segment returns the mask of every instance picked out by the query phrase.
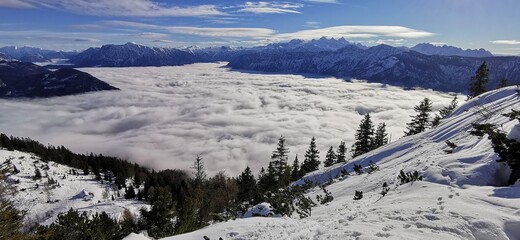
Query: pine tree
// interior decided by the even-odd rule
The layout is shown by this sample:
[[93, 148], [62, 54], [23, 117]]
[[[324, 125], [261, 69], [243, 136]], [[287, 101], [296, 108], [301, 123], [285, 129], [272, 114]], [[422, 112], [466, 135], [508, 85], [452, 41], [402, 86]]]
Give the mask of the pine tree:
[[34, 174], [32, 178], [34, 179], [32, 180], [38, 180], [42, 178], [42, 175], [40, 170], [35, 166], [35, 169]]
[[[288, 155], [289, 151], [285, 144], [285, 139], [282, 135], [279, 139], [278, 145], [275, 151], [272, 152], [271, 159], [271, 164], [270, 164], [274, 171], [271, 173], [272, 175], [278, 183], [278, 187], [283, 187], [289, 184], [290, 180], [290, 169], [288, 163]], [[289, 174], [286, 173], [289, 171]]]
[[174, 231], [174, 226], [171, 219], [175, 216], [175, 205], [172, 199], [172, 195], [170, 191], [163, 187], [159, 187], [159, 188], [151, 193], [150, 202], [152, 206], [150, 211], [146, 211], [145, 209], [141, 209], [141, 217], [139, 225], [143, 228], [147, 230], [149, 235], [155, 238], [159, 238], [173, 235]]
[[331, 146], [328, 151], [326, 155], [325, 161], [324, 162], [324, 166], [327, 167], [332, 166], [336, 161], [337, 156], [336, 155], [332, 146]]
[[195, 180], [195, 184], [200, 186], [202, 183], [206, 181], [207, 177], [202, 159], [203, 158], [199, 155], [197, 155], [196, 159], [192, 168], [194, 169]]
[[471, 82], [470, 82], [468, 98], [472, 98], [477, 96], [485, 92], [486, 92], [485, 85], [486, 84], [488, 83], [489, 79], [489, 70], [486, 64], [486, 62], [483, 62], [477, 70], [474, 77], [473, 75], [471, 78]]
[[237, 180], [237, 183], [239, 188], [237, 196], [237, 200], [240, 202], [248, 202], [252, 204], [259, 201], [260, 200], [258, 188], [256, 180], [249, 167], [248, 165], [243, 172], [240, 175]]
[[405, 132], [405, 135], [408, 136], [416, 134], [423, 132], [431, 125], [430, 120], [430, 113], [432, 110], [432, 105], [431, 101], [427, 98], [424, 99], [424, 100], [420, 102], [420, 104], [414, 107], [415, 112], [416, 110], [417, 115], [413, 116], [411, 122], [407, 124], [407, 132]]
[[309, 147], [305, 154], [305, 159], [301, 167], [301, 175], [305, 175], [307, 173], [314, 171], [318, 169], [320, 164], [319, 157], [319, 151], [316, 146], [315, 140], [315, 136], [311, 140]]
[[294, 160], [291, 172], [291, 181], [296, 181], [301, 177], [300, 172], [300, 167], [299, 163], [298, 156], [296, 155]]
[[[17, 210], [13, 204], [13, 202], [7, 199], [10, 195], [4, 185], [0, 185], [0, 239], [31, 239], [20, 231], [24, 223], [24, 212]], [[4, 176], [3, 171], [0, 170], [0, 180], [4, 180]]]
[[129, 186], [126, 190], [124, 195], [125, 199], [134, 199], [136, 197], [135, 190], [133, 186]]
[[503, 77], [505, 78], [502, 78], [496, 88], [497, 89], [503, 88], [508, 86], [508, 82], [507, 78]]
[[346, 153], [347, 149], [344, 141], [341, 141], [337, 151], [336, 157], [337, 159], [337, 163], [342, 163], [346, 162]]
[[439, 110], [439, 115], [436, 114], [433, 120], [432, 121], [432, 126], [437, 126], [440, 122], [440, 120], [446, 117], [452, 113], [458, 105], [457, 96], [455, 96], [452, 100], [449, 106], [447, 106]]
[[360, 123], [359, 127], [356, 132], [355, 138], [355, 142], [352, 147], [353, 157], [357, 157], [358, 156], [366, 153], [372, 150], [373, 148], [373, 144], [374, 126], [371, 120], [369, 113], [367, 113]]
[[388, 135], [386, 132], [386, 124], [384, 123], [380, 123], [377, 128], [373, 141], [373, 149], [375, 149], [385, 145], [388, 144]]

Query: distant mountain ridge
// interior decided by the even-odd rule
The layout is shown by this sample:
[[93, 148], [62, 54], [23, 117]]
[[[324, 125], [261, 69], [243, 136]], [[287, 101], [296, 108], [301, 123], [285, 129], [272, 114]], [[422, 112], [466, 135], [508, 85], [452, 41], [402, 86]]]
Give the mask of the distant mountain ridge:
[[60, 69], [52, 71], [31, 63], [20, 61], [10, 61], [0, 58], [0, 98], [19, 98], [24, 97], [28, 98], [61, 96], [78, 94], [95, 91], [110, 90], [116, 90], [118, 89], [96, 78], [89, 74], [73, 69]]
[[107, 67], [149, 66], [172, 66], [188, 64], [197, 62], [198, 58], [191, 53], [173, 48], [167, 48], [149, 47], [133, 43], [127, 43], [123, 45], [105, 45], [99, 48], [90, 48], [70, 58], [70, 62], [74, 64], [77, 67], [94, 67], [98, 66]]
[[239, 70], [249, 70], [284, 73], [309, 74], [318, 74], [338, 77], [345, 79], [360, 79], [410, 88], [430, 88], [435, 90], [461, 92], [466, 91], [470, 78], [481, 63], [487, 61], [490, 68], [490, 81], [488, 85], [489, 90], [494, 88], [502, 78], [507, 78], [510, 84], [520, 84], [520, 57], [494, 57], [490, 52], [483, 49], [474, 50], [457, 48], [449, 46], [437, 46], [430, 44], [419, 44], [411, 48], [382, 45], [369, 47], [356, 43], [352, 43], [343, 38], [337, 39], [320, 38], [313, 40], [301, 40], [297, 39], [282, 43], [274, 43], [262, 46], [248, 48], [223, 46], [202, 48], [193, 46], [181, 49], [149, 47], [133, 43], [128, 43], [121, 45], [107, 45], [97, 48], [90, 48], [71, 57], [70, 61], [74, 67], [119, 67], [142, 66], [172, 66], [204, 62], [227, 61], [229, 67]]
[[73, 51], [68, 52], [64, 51], [57, 51], [44, 49], [25, 46], [21, 47], [13, 46], [8, 46], [0, 48], [0, 53], [7, 55], [22, 61], [31, 62], [48, 62], [52, 59], [66, 59], [71, 57], [77, 54], [79, 52]]
[[417, 52], [428, 55], [451, 56], [474, 57], [493, 57], [494, 55], [490, 52], [482, 48], [480, 49], [466, 49], [466, 50], [448, 45], [438, 46], [428, 43], [421, 43], [409, 49]]
[[406, 49], [393, 47], [386, 45], [380, 45], [364, 49], [350, 45], [336, 51], [316, 53], [306, 52], [295, 52], [282, 50], [277, 52], [270, 51], [258, 52], [241, 55], [229, 62], [228, 66], [235, 69], [285, 73], [310, 74], [319, 74], [333, 76], [345, 79], [359, 79], [411, 88], [429, 88], [442, 91], [465, 92], [471, 77], [482, 62], [487, 61], [490, 71], [490, 80], [487, 89], [493, 89], [502, 78], [507, 78], [510, 84], [520, 84], [520, 57], [484, 57], [486, 58], [451, 56], [427, 55]]

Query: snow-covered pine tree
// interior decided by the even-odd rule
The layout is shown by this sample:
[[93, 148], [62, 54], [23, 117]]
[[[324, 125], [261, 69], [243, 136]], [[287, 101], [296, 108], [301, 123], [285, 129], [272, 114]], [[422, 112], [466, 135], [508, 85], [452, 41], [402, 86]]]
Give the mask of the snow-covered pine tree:
[[420, 102], [420, 104], [415, 106], [414, 109], [417, 114], [418, 115], [412, 116], [412, 121], [409, 123], [407, 123], [407, 131], [405, 132], [405, 136], [408, 136], [416, 134], [423, 132], [431, 125], [430, 118], [430, 113], [432, 110], [432, 104], [429, 98], [425, 98], [424, 100]]
[[362, 120], [356, 132], [355, 139], [355, 141], [352, 147], [353, 157], [356, 157], [372, 150], [373, 148], [373, 144], [374, 126], [371, 120], [369, 113], [368, 112]]
[[331, 146], [328, 151], [326, 155], [325, 161], [324, 162], [324, 166], [327, 167], [332, 166], [336, 161], [336, 155], [332, 146]]

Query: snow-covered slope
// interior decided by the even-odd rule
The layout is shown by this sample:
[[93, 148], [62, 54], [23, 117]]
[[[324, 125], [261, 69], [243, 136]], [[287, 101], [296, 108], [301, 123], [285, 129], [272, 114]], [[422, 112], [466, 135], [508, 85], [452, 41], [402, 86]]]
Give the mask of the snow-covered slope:
[[[84, 175], [82, 170], [72, 168], [52, 162], [43, 162], [40, 158], [28, 153], [16, 151], [8, 151], [4, 149], [0, 149], [0, 163], [6, 163], [2, 166], [7, 166], [14, 171], [15, 168], [20, 172], [8, 174], [6, 182], [9, 186], [15, 187], [14, 195], [11, 199], [16, 208], [27, 211], [25, 221], [35, 223], [46, 225], [53, 223], [59, 213], [65, 212], [72, 208], [81, 212], [86, 212], [90, 214], [105, 212], [115, 219], [119, 219], [124, 210], [127, 209], [134, 214], [138, 214], [140, 208], [147, 208], [150, 206], [140, 201], [132, 200], [125, 200], [123, 197], [125, 189], [117, 190], [109, 183], [101, 183], [95, 180], [95, 175]], [[39, 169], [42, 176], [42, 179], [32, 179], [35, 174], [35, 169]], [[49, 179], [53, 179], [57, 182], [49, 185]], [[120, 191], [120, 197], [117, 197], [117, 191]]]
[[[304, 219], [290, 218], [249, 218], [215, 224], [195, 232], [171, 237], [166, 239], [201, 240], [205, 235], [211, 239], [301, 239], [466, 239], [491, 240], [520, 239], [520, 182], [513, 186], [501, 187], [508, 175], [506, 166], [495, 162], [497, 158], [488, 139], [471, 135], [472, 123], [491, 123], [499, 125], [503, 131], [511, 132], [509, 137], [519, 139], [518, 131], [520, 124], [500, 115], [520, 108], [520, 98], [515, 87], [509, 87], [487, 93], [466, 103], [460, 107], [448, 118], [442, 121], [439, 126], [424, 133], [400, 139], [393, 143], [356, 158], [344, 165], [337, 165], [311, 173], [303, 178], [316, 182], [327, 182], [330, 177], [334, 177], [344, 168], [352, 174], [336, 180], [326, 188], [334, 197], [333, 202], [313, 208], [312, 216]], [[398, 184], [397, 176], [400, 170], [407, 172], [418, 170], [425, 180], [402, 185]], [[376, 163], [381, 169], [370, 174], [356, 175], [352, 169], [354, 164], [368, 165], [370, 161]], [[445, 143], [446, 139], [458, 145], [450, 155], [444, 151], [450, 149]], [[390, 190], [384, 198], [380, 194], [384, 182], [388, 183]], [[353, 200], [355, 190], [362, 191], [364, 196], [361, 200]], [[323, 193], [318, 189], [308, 194], [312, 197]], [[131, 239], [139, 239], [139, 236], [133, 235]]]

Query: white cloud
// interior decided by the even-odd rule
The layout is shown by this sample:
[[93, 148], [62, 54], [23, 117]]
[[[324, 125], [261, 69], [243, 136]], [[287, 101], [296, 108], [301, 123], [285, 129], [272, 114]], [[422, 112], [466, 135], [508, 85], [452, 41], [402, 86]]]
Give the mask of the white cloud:
[[306, 2], [317, 3], [338, 3], [338, 1], [336, 0], [305, 0]]
[[111, 91], [55, 98], [27, 100], [0, 100], [0, 124], [0, 129], [7, 134], [30, 137], [54, 145], [64, 145], [79, 153], [94, 152], [125, 157], [132, 161], [160, 169], [169, 168], [189, 169], [196, 155], [202, 153], [208, 170], [212, 173], [225, 169], [230, 175], [236, 175], [249, 164], [256, 173], [261, 167], [265, 167], [280, 135], [286, 136], [291, 159], [297, 154], [302, 157], [312, 136], [316, 136], [322, 161], [329, 146], [337, 146], [341, 140], [345, 140], [348, 147], [352, 144], [355, 132], [364, 113], [370, 112], [375, 122], [385, 121], [394, 140], [400, 137], [413, 112], [413, 106], [425, 97], [432, 99], [435, 110], [451, 102], [451, 96], [431, 91], [406, 91], [396, 87], [359, 82], [351, 83], [332, 78], [307, 78], [300, 75], [244, 73], [223, 68], [221, 64], [210, 63], [175, 67], [113, 68], [97, 68], [81, 69], [123, 90]]
[[440, 46], [447, 45], [447, 43], [445, 42], [428, 42], [433, 45]]
[[247, 2], [243, 5], [240, 8], [237, 12], [246, 12], [258, 14], [275, 14], [292, 13], [301, 14], [301, 12], [294, 10], [304, 6], [300, 4], [290, 3], [268, 2], [265, 2], [259, 1], [261, 2]]
[[493, 40], [495, 41], [490, 41], [491, 43], [496, 44], [513, 45], [520, 45], [520, 41], [518, 40]]
[[136, 37], [148, 39], [161, 39], [165, 38], [169, 36], [168, 34], [159, 33], [151, 32], [145, 32], [143, 33], [142, 33], [135, 35]]
[[177, 44], [178, 42], [176, 41], [164, 39], [155, 39], [157, 40], [152, 40], [152, 42], [160, 43], [173, 44]]
[[367, 42], [370, 44], [378, 44], [395, 45], [402, 45], [406, 43], [408, 41], [404, 39], [380, 39], [378, 40], [372, 40]]
[[308, 21], [302, 26], [310, 28], [319, 28], [319, 26], [320, 22], [312, 21]]
[[170, 32], [184, 34], [202, 36], [216, 37], [233, 38], [265, 38], [270, 36], [274, 34], [274, 30], [269, 29], [265, 28], [220, 28], [198, 27], [179, 26], [177, 27], [169, 27], [167, 28]]
[[106, 21], [103, 23], [113, 26], [119, 26], [143, 29], [162, 30], [167, 31], [173, 33], [191, 35], [211, 37], [236, 38], [266, 38], [274, 34], [274, 30], [265, 28], [221, 28], [203, 27], [181, 26], [165, 26], [157, 25], [126, 21]]
[[170, 6], [149, 0], [22, 0], [14, 0], [14, 2], [19, 2], [35, 6], [39, 6], [66, 10], [80, 14], [100, 16], [127, 16], [150, 17], [191, 17], [206, 16], [227, 15], [222, 12], [214, 5], [176, 6]]
[[284, 41], [295, 38], [308, 40], [309, 39], [315, 39], [323, 36], [326, 37], [342, 38], [340, 37], [351, 38], [363, 38], [386, 37], [411, 38], [416, 38], [429, 37], [436, 34], [424, 31], [401, 26], [350, 26], [338, 26], [318, 29], [306, 30], [290, 33], [279, 34], [273, 37], [275, 40]]
[[[276, 30], [265, 28], [222, 28], [202, 27], [180, 26], [165, 26], [125, 21], [104, 21], [108, 25], [129, 27], [143, 29], [160, 29], [182, 34], [202, 36], [228, 38], [251, 38], [265, 42], [287, 41], [293, 39], [301, 39], [306, 40], [317, 39], [321, 37], [348, 38], [352, 39], [359, 38], [394, 37], [403, 39], [391, 40], [386, 41], [404, 41], [403, 38], [419, 38], [432, 36], [436, 34], [428, 32], [400, 26], [339, 26], [306, 30], [289, 33], [276, 33]], [[311, 25], [320, 24], [317, 22], [306, 22]]]
[[20, 0], [0, 0], [0, 9], [1, 7], [16, 8], [32, 8], [35, 7], [31, 4], [27, 2]]

